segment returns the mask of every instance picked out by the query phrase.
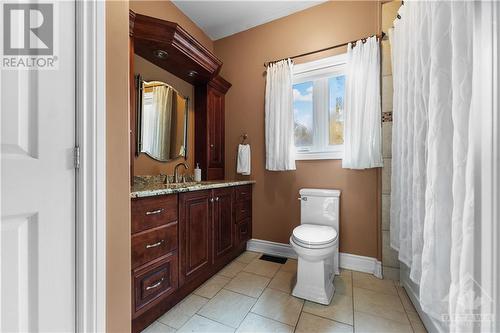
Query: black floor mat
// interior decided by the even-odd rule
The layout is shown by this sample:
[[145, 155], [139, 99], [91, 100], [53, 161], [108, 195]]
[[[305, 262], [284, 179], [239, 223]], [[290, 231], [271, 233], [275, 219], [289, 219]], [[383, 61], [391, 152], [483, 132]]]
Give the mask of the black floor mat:
[[287, 258], [270, 255], [264, 254], [260, 257], [260, 260], [264, 260], [277, 263], [282, 264], [286, 263], [287, 259]]

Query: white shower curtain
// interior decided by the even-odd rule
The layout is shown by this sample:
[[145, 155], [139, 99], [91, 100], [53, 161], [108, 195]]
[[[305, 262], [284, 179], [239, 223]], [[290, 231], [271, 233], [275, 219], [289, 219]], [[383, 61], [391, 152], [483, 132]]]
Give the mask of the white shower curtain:
[[342, 168], [359, 169], [382, 167], [381, 140], [381, 117], [380, 94], [380, 59], [379, 44], [376, 37], [369, 37], [365, 43], [359, 40], [354, 48], [348, 44], [345, 98], [344, 146], [344, 155], [342, 163]]
[[394, 85], [391, 208], [391, 246], [399, 251], [399, 259], [410, 268], [410, 278], [420, 286], [420, 304], [423, 310], [436, 319], [442, 321], [449, 317], [451, 330], [456, 331], [466, 330], [466, 324], [458, 318], [474, 310], [462, 300], [474, 293], [471, 284], [463, 280], [472, 278], [474, 248], [472, 240], [472, 222], [474, 217], [472, 165], [468, 142], [471, 110], [473, 61], [472, 52], [472, 38], [474, 7], [472, 2], [443, 2], [405, 1], [399, 12], [401, 19], [394, 22], [394, 30], [390, 32]]
[[265, 100], [265, 124], [266, 146], [266, 169], [273, 171], [295, 170], [294, 124], [293, 103], [293, 92], [292, 88], [293, 78], [293, 64], [291, 60], [287, 59], [275, 63], [271, 63], [267, 68]]

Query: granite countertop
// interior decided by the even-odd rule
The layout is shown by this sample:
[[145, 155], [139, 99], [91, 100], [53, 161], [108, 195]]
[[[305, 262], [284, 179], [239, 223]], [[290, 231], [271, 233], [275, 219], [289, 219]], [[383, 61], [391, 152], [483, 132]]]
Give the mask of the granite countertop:
[[156, 182], [148, 183], [137, 183], [132, 186], [130, 197], [135, 198], [146, 197], [186, 192], [204, 190], [219, 188], [252, 184], [256, 182], [252, 180], [244, 181], [238, 181], [223, 180], [219, 181], [190, 182], [183, 184], [165, 184]]

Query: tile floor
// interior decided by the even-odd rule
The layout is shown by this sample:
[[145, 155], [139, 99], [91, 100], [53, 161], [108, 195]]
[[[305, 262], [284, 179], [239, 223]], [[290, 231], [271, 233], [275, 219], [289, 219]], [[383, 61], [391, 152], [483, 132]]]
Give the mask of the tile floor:
[[335, 279], [336, 292], [330, 306], [325, 306], [290, 296], [295, 277], [297, 261], [289, 259], [284, 265], [260, 260], [260, 254], [247, 251], [235, 260], [143, 331], [143, 333], [178, 332], [297, 332], [309, 333], [320, 332], [427, 332], [403, 288], [391, 280], [380, 280], [368, 274], [344, 270]]

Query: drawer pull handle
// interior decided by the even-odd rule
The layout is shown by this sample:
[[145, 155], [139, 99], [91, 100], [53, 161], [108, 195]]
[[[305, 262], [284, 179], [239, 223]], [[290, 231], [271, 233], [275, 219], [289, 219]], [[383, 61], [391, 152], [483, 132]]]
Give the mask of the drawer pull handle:
[[245, 213], [247, 211], [245, 209], [241, 209], [241, 213]]
[[164, 280], [164, 278], [160, 278], [162, 279], [153, 285], [146, 287], [146, 289], [147, 291], [153, 289], [154, 289], [160, 286]]
[[162, 209], [158, 209], [153, 211], [148, 211], [147, 210], [146, 215], [153, 215], [158, 214], [162, 212], [163, 212], [163, 208], [160, 208]]
[[164, 244], [164, 240], [162, 240], [158, 242], [153, 244], [148, 244], [146, 245], [146, 249], [154, 248], [155, 247], [160, 246], [163, 242]]
[[245, 192], [240, 192], [240, 195], [245, 196], [243, 195], [247, 195], [247, 193]]

